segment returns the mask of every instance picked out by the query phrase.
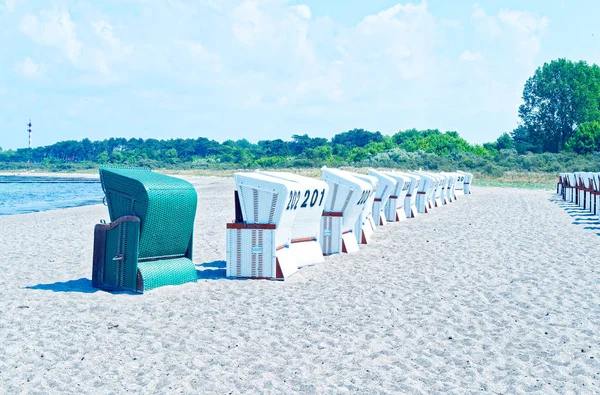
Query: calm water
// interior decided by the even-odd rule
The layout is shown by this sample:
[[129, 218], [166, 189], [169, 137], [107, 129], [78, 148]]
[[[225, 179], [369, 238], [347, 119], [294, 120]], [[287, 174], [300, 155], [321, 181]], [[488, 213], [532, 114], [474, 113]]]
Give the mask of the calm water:
[[0, 176], [0, 215], [5, 215], [26, 213], [101, 203], [104, 196], [99, 179], [77, 178], [40, 177]]

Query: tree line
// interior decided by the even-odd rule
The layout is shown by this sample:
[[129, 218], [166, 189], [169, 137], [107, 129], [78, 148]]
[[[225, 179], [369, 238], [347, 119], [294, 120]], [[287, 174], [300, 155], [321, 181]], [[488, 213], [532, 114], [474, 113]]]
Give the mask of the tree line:
[[0, 160], [5, 163], [35, 163], [48, 164], [62, 162], [104, 164], [109, 163], [118, 164], [158, 166], [162, 165], [195, 164], [233, 164], [241, 166], [259, 166], [276, 167], [291, 164], [302, 167], [323, 165], [351, 164], [365, 160], [388, 150], [399, 149], [409, 152], [421, 152], [445, 155], [455, 152], [466, 152], [481, 156], [489, 154], [493, 149], [493, 145], [482, 146], [470, 144], [455, 132], [442, 132], [438, 130], [419, 130], [413, 129], [399, 132], [392, 136], [360, 129], [354, 129], [334, 136], [330, 139], [300, 135], [293, 135], [291, 141], [277, 140], [262, 140], [254, 144], [243, 138], [238, 141], [228, 140], [222, 143], [202, 137], [195, 139], [175, 139], [163, 140], [131, 138], [111, 138], [101, 141], [91, 141], [87, 138], [80, 141], [64, 141], [48, 146], [26, 149], [0, 151]]

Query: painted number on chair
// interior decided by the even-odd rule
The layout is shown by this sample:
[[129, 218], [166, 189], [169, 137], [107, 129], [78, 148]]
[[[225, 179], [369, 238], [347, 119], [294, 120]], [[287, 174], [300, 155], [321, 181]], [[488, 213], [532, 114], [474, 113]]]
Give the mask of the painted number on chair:
[[361, 197], [357, 203], [357, 205], [360, 205], [366, 203], [372, 192], [371, 190], [366, 190], [362, 192]]
[[306, 190], [303, 195], [302, 195], [300, 191], [294, 191], [290, 193], [290, 202], [286, 208], [286, 210], [294, 210], [298, 208], [298, 203], [301, 197], [303, 197], [302, 205], [301, 203], [300, 208], [314, 207], [318, 202], [318, 207], [322, 206], [325, 193], [325, 189], [321, 190], [320, 192], [316, 189], [312, 190]]

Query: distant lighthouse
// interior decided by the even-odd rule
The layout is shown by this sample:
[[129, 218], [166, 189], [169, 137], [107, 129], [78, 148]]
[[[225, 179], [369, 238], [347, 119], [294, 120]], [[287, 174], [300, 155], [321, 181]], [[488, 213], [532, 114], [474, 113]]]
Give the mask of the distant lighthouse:
[[29, 144], [29, 149], [33, 148], [32, 147], [32, 125], [31, 120], [30, 118], [28, 125]]

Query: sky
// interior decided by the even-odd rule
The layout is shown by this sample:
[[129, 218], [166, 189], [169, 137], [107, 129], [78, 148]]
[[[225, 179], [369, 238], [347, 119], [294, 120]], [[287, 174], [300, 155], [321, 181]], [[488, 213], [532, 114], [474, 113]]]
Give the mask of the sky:
[[339, 0], [0, 0], [0, 148], [9, 149], [27, 147], [27, 121], [33, 120], [33, 146], [49, 145], [62, 140], [100, 140], [111, 137], [172, 139], [205, 137], [221, 141], [245, 138], [252, 142], [280, 138], [288, 141], [294, 133], [326, 138], [357, 127], [390, 135], [409, 128], [455, 130], [473, 144], [491, 141], [516, 127], [524, 82], [544, 63], [561, 57], [600, 64], [599, 0], [517, 0], [431, 0], [425, 1]]

